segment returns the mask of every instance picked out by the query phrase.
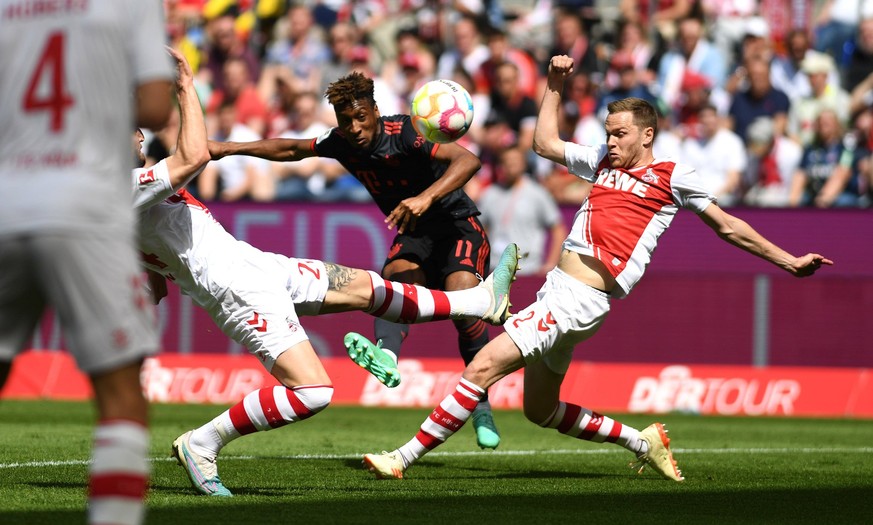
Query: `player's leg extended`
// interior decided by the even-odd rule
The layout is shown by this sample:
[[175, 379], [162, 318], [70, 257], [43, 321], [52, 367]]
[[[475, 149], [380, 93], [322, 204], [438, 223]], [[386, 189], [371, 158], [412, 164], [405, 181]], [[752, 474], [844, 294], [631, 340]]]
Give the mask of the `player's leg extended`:
[[518, 247], [512, 243], [504, 251], [497, 268], [482, 283], [471, 272], [456, 272], [466, 280], [445, 291], [430, 289], [417, 284], [388, 280], [372, 271], [350, 268], [328, 262], [324, 263], [329, 282], [328, 289], [318, 311], [319, 314], [353, 311], [363, 311], [388, 322], [396, 322], [412, 324], [447, 319], [482, 319], [494, 325], [501, 325], [509, 316], [509, 293], [518, 268]]
[[185, 469], [195, 489], [200, 493], [217, 496], [232, 496], [231, 492], [222, 483], [218, 475], [215, 461], [221, 449], [235, 439], [255, 432], [272, 430], [313, 416], [327, 407], [332, 398], [333, 390], [329, 377], [309, 341], [305, 340], [296, 344], [278, 356], [270, 371], [282, 385], [262, 388], [249, 393], [241, 401], [206, 424], [179, 437], [173, 442], [173, 454]]
[[[378, 315], [379, 311], [374, 311], [377, 317], [374, 324], [374, 334], [377, 341], [381, 341], [383, 348], [391, 351], [396, 361], [400, 354], [400, 347], [403, 340], [408, 334], [409, 328], [405, 325], [413, 321], [412, 308], [408, 306], [404, 315], [402, 306], [395, 319], [387, 318], [383, 315]], [[382, 271], [382, 276], [385, 280], [408, 285], [424, 286], [426, 279], [425, 273], [418, 262], [405, 259], [396, 259], [386, 264]], [[383, 301], [383, 306], [390, 306], [390, 298]], [[407, 297], [404, 292], [403, 297]]]
[[649, 465], [666, 478], [681, 482], [683, 478], [673, 459], [663, 425], [657, 422], [641, 432], [634, 428], [580, 406], [560, 401], [560, 388], [564, 375], [551, 370], [542, 359], [526, 367], [524, 381], [524, 413], [528, 420], [546, 428], [553, 428], [566, 435], [580, 439], [600, 443], [606, 442], [618, 444], [636, 455], [638, 460], [630, 465], [641, 470], [645, 465]]
[[[386, 280], [374, 272], [347, 268], [329, 263], [324, 263], [331, 283], [319, 313], [358, 310], [363, 310], [377, 317], [375, 332], [383, 337], [374, 345], [366, 337], [353, 333], [346, 335], [344, 342], [352, 359], [390, 387], [399, 384], [400, 376], [396, 369], [397, 357], [394, 351], [408, 332], [408, 326], [395, 322], [416, 323], [446, 319], [486, 319], [492, 323], [501, 324], [509, 315], [509, 292], [518, 267], [518, 247], [512, 243], [504, 252], [496, 270], [481, 283], [470, 272], [456, 272], [461, 276], [472, 277], [469, 282], [461, 284], [461, 289], [446, 291], [433, 290], [418, 285]], [[479, 341], [469, 336], [469, 331], [478, 332], [478, 339], [485, 333], [484, 324], [467, 321], [459, 330], [459, 336], [473, 341], [462, 343], [462, 348], [471, 347], [479, 348], [488, 340]], [[464, 352], [466, 364], [475, 352]], [[400, 326], [399, 335], [394, 331]]]
[[589, 441], [615, 443], [634, 453], [639, 459], [670, 479], [681, 480], [681, 475], [675, 467], [662, 424], [655, 424], [641, 432], [614, 420], [577, 405], [560, 401], [560, 385], [572, 361], [573, 349], [596, 333], [609, 312], [609, 298], [602, 292], [587, 286], [561, 272], [550, 272], [536, 302], [519, 312], [503, 328], [516, 341], [530, 363], [525, 370], [524, 409], [527, 419], [544, 427], [553, 428], [566, 435]]
[[423, 423], [418, 432], [409, 442], [394, 451], [381, 454], [365, 454], [364, 465], [379, 478], [402, 478], [406, 469], [426, 453], [440, 445], [462, 427], [471, 416], [476, 406], [484, 395], [486, 389], [505, 376], [525, 366], [523, 358], [515, 343], [504, 332], [483, 348], [466, 368], [459, 383], [453, 392], [444, 398]]

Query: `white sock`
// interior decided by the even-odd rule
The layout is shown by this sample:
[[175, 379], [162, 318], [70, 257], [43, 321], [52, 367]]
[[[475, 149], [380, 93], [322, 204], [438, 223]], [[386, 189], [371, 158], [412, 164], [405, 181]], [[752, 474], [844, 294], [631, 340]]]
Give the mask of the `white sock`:
[[98, 423], [94, 433], [92, 459], [89, 470], [88, 522], [96, 524], [109, 523], [127, 525], [139, 524], [143, 521], [144, 509], [144, 499], [147, 489], [150, 465], [147, 460], [149, 444], [149, 430], [139, 422], [123, 420], [105, 420]]
[[486, 288], [478, 286], [469, 289], [446, 292], [449, 297], [453, 316], [480, 317], [490, 309], [491, 305], [491, 295]]
[[221, 416], [211, 421], [194, 430], [190, 438], [189, 443], [193, 451], [199, 455], [209, 460], [214, 460], [225, 444], [216, 427], [217, 424], [222, 424], [218, 421]]

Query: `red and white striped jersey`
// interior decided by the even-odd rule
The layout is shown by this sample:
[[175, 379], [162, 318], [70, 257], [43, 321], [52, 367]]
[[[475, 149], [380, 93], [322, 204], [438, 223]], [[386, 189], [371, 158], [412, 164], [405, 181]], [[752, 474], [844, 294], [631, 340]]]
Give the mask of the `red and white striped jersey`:
[[576, 214], [571, 230], [563, 245], [568, 250], [595, 257], [601, 260], [616, 280], [618, 287], [612, 294], [615, 298], [626, 296], [642, 276], [661, 235], [667, 229], [680, 206], [700, 214], [716, 199], [706, 191], [694, 169], [669, 159], [655, 159], [650, 165], [632, 169], [611, 168], [606, 157], [607, 149], [606, 144], [596, 147], [567, 143], [564, 157], [571, 173], [594, 184], [590, 193]]
[[0, 233], [30, 232], [38, 229], [99, 228], [131, 231], [134, 224], [126, 175], [133, 166], [129, 139], [134, 129], [134, 88], [143, 82], [173, 79], [173, 70], [166, 50], [162, 5], [158, 0], [68, 0], [62, 1], [0, 0], [0, 175]]
[[182, 291], [211, 314], [224, 318], [220, 312], [225, 296], [232, 290], [281, 290], [287, 288], [290, 273], [288, 257], [259, 250], [245, 242], [236, 239], [215, 220], [206, 206], [184, 189], [173, 192], [165, 159], [151, 167], [133, 170], [134, 206], [140, 215], [139, 244], [144, 266], [163, 275], [176, 283]]

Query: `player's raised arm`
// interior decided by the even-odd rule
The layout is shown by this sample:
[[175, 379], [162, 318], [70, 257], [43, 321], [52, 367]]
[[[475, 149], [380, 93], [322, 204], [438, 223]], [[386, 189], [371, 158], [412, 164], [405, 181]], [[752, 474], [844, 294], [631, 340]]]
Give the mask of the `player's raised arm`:
[[533, 140], [533, 149], [536, 154], [551, 161], [566, 165], [566, 161], [564, 156], [565, 142], [559, 137], [558, 126], [558, 112], [561, 100], [564, 84], [567, 78], [573, 71], [573, 59], [565, 55], [553, 56], [549, 65], [546, 88], [539, 112]]
[[175, 192], [187, 184], [210, 160], [209, 152], [207, 148], [207, 134], [202, 110], [198, 96], [195, 90], [192, 71], [187, 61], [182, 54], [171, 48], [166, 48], [175, 61], [177, 70], [176, 87], [180, 113], [180, 123], [176, 151], [166, 160], [171, 184]]
[[832, 265], [834, 262], [816, 253], [808, 253], [800, 257], [796, 257], [780, 248], [765, 238], [744, 221], [727, 213], [713, 202], [700, 215], [701, 219], [717, 233], [724, 240], [750, 253], [768, 261], [776, 265], [797, 277], [804, 277], [811, 276], [823, 265]]
[[227, 156], [236, 155], [243, 155], [257, 157], [273, 161], [284, 162], [290, 162], [312, 157], [317, 155], [312, 146], [314, 139], [290, 139], [275, 138], [243, 143], [239, 142], [226, 142], [208, 141], [208, 148], [212, 160], [217, 160]]

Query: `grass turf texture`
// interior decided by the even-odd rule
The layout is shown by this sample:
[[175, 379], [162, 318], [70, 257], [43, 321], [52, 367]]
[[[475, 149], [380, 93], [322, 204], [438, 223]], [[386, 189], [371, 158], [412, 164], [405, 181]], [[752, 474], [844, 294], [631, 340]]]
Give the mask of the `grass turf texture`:
[[[633, 456], [615, 445], [586, 443], [532, 425], [517, 411], [495, 411], [495, 419], [504, 439], [496, 452], [477, 450], [471, 425], [410, 469], [405, 480], [377, 481], [361, 467], [360, 454], [401, 446], [412, 436], [429, 410], [332, 407], [311, 420], [236, 440], [223, 451], [218, 470], [235, 498], [211, 498], [194, 495], [181, 468], [168, 458], [171, 441], [182, 432], [204, 422], [224, 408], [212, 406], [153, 405], [152, 412], [152, 478], [148, 501], [148, 524], [230, 523], [476, 523], [555, 523], [605, 521], [622, 524], [643, 520], [654, 523], [868, 523], [873, 509], [873, 444], [873, 420], [841, 420], [701, 417], [668, 414], [658, 417], [670, 428], [676, 455], [687, 481], [678, 485], [649, 472], [639, 477], [626, 466]], [[89, 403], [2, 401], [0, 413], [0, 524], [83, 523], [89, 449], [94, 414]], [[655, 418], [629, 414], [618, 419], [641, 430]]]

